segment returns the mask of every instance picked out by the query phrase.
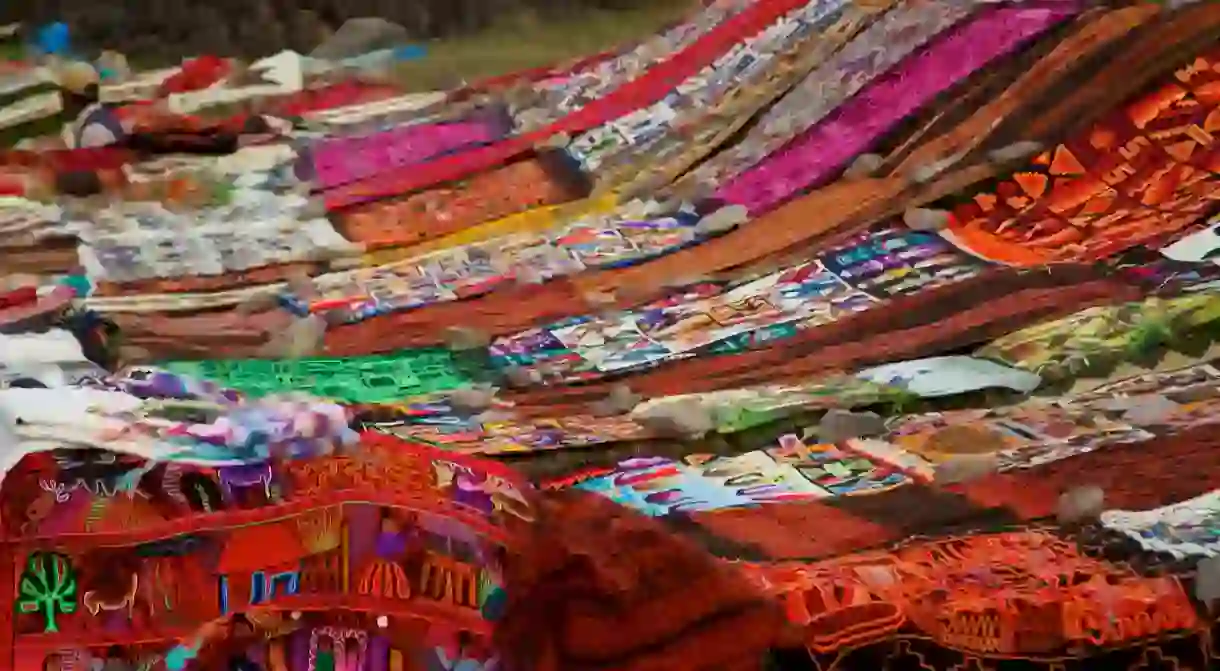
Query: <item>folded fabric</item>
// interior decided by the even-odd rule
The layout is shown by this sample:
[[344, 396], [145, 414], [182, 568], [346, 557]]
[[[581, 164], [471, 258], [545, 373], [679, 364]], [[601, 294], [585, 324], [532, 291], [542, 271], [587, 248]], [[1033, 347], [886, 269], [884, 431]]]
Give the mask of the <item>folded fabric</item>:
[[43, 333], [0, 334], [0, 367], [12, 367], [25, 365], [48, 364], [83, 363], [87, 361], [76, 338], [71, 332], [61, 329], [53, 329]]
[[572, 492], [539, 493], [538, 521], [529, 529], [527, 550], [505, 562], [505, 581], [508, 600], [505, 615], [494, 635], [504, 660], [514, 668], [546, 671], [631, 669], [635, 671], [758, 670], [767, 651], [788, 635], [782, 611], [734, 566], [719, 562], [692, 541], [675, 536], [661, 524], [597, 496]]

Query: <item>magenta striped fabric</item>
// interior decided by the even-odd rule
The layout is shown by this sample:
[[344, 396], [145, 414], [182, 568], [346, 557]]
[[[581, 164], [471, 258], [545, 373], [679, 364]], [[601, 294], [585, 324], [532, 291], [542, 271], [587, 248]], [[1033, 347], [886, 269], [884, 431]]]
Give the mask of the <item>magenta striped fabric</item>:
[[1060, 22], [1078, 13], [1077, 2], [1039, 2], [994, 9], [979, 15], [918, 54], [908, 58], [806, 133], [723, 186], [714, 194], [717, 199], [746, 206], [753, 215], [770, 210], [806, 190], [832, 179], [854, 157], [867, 151], [897, 124], [952, 86]]

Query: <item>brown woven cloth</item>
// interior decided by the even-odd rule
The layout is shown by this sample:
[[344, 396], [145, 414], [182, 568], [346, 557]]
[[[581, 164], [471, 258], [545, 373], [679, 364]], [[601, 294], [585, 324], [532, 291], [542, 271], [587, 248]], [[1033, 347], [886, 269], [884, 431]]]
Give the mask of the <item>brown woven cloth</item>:
[[785, 620], [778, 606], [753, 587], [733, 566], [715, 559], [692, 541], [674, 535], [660, 523], [591, 493], [567, 491], [542, 493], [537, 521], [525, 552], [508, 562], [505, 577], [509, 601], [507, 613], [496, 629], [497, 644], [510, 668], [534, 671], [609, 670], [654, 671], [759, 670], [767, 650], [787, 640]]

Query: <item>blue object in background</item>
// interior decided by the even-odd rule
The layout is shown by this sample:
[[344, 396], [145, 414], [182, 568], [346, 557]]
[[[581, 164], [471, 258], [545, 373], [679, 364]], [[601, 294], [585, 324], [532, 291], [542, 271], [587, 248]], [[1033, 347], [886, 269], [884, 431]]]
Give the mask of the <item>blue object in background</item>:
[[406, 45], [393, 49], [393, 56], [396, 60], [403, 61], [419, 60], [425, 57], [427, 53], [425, 48], [420, 45]]
[[70, 38], [70, 31], [66, 23], [56, 22], [45, 26], [38, 31], [35, 38], [35, 47], [45, 54], [64, 55], [68, 53], [71, 47]]

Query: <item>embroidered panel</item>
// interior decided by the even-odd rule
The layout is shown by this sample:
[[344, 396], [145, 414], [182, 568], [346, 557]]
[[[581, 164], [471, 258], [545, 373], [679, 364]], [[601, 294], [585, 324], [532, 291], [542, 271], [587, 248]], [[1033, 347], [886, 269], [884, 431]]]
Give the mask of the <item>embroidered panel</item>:
[[1220, 55], [1210, 52], [1176, 71], [1174, 78], [1147, 95], [1121, 107], [1070, 140], [1035, 158], [1026, 169], [955, 208], [950, 238], [979, 256], [1014, 265], [1034, 266], [1049, 262], [1098, 260], [1195, 223], [1208, 214], [1216, 195], [1217, 150], [1212, 135], [1220, 126], [1213, 90], [1217, 75], [1212, 65]]

